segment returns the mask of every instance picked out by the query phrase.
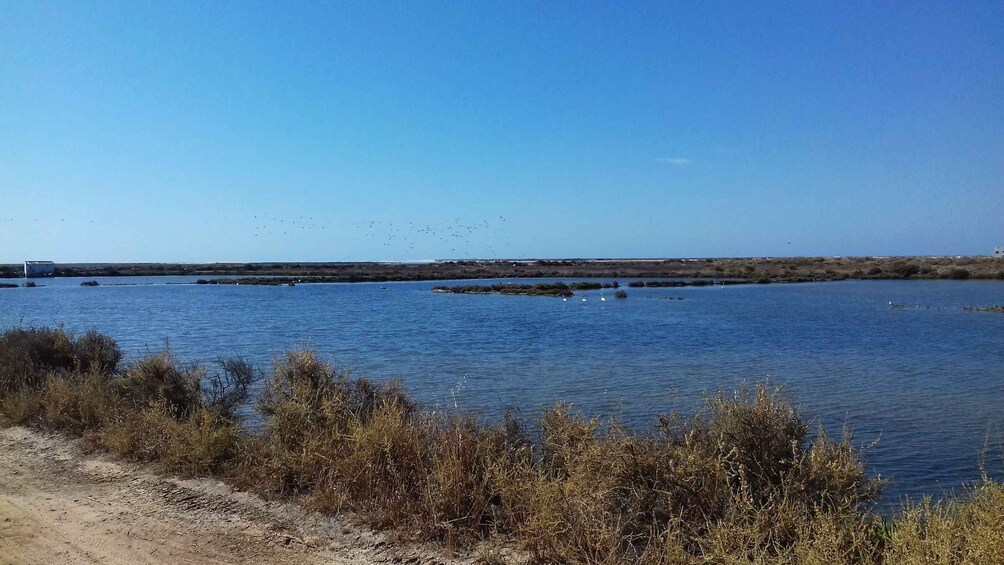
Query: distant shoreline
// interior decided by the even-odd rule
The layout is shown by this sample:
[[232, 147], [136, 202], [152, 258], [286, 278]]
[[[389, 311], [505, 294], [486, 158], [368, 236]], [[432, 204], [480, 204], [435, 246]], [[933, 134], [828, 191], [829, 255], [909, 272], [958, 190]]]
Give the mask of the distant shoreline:
[[[366, 262], [324, 262], [212, 263], [194, 264], [170, 263], [56, 263], [55, 277], [199, 276], [204, 277], [244, 276], [271, 277], [322, 277], [327, 282], [376, 282], [519, 278], [673, 278], [746, 279], [756, 282], [802, 282], [859, 279], [1004, 279], [1004, 259], [988, 257], [826, 257], [780, 258], [670, 259], [629, 259], [501, 260], [444, 261], [412, 263]], [[19, 278], [23, 276], [23, 265], [0, 265], [0, 278]]]

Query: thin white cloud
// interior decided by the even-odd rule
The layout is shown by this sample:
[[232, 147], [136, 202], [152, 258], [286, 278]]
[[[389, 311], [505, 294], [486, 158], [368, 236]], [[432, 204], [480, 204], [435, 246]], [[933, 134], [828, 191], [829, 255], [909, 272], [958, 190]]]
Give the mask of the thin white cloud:
[[693, 162], [691, 159], [679, 157], [665, 157], [663, 158], [658, 158], [654, 160], [655, 162], [671, 164], [677, 166], [683, 166], [691, 164]]

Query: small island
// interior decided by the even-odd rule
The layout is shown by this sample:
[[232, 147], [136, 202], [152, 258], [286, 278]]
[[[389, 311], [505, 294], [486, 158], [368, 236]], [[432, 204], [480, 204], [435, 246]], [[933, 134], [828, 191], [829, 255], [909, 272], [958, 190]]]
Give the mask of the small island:
[[984, 312], [989, 312], [1004, 313], [1004, 305], [991, 305], [987, 306], [969, 306], [963, 307], [963, 311]]
[[752, 284], [759, 281], [754, 281], [747, 279], [728, 279], [724, 280], [704, 279], [697, 279], [695, 280], [664, 280], [642, 281], [632, 281], [627, 285], [631, 288], [668, 288], [695, 287], [735, 285], [741, 285]]
[[197, 279], [196, 285], [234, 285], [257, 286], [295, 286], [296, 283], [319, 282], [338, 282], [336, 281], [318, 280], [318, 278], [310, 278], [304, 279], [285, 277], [248, 277], [244, 278]]
[[517, 283], [502, 283], [491, 285], [480, 285], [434, 286], [431, 291], [438, 293], [461, 294], [492, 294], [538, 296], [569, 297], [574, 295], [574, 290], [597, 290], [607, 288], [619, 288], [619, 283], [578, 282], [566, 283], [557, 282], [553, 283], [521, 284]]

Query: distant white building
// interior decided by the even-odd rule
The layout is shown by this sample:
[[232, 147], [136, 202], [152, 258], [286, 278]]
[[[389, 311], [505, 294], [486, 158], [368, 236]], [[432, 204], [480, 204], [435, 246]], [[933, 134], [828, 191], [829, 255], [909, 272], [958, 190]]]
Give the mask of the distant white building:
[[52, 277], [55, 275], [55, 269], [53, 261], [24, 261], [24, 268], [25, 278]]
[[993, 254], [993, 257], [998, 258], [1004, 258], [1004, 248], [999, 247], [995, 247]]

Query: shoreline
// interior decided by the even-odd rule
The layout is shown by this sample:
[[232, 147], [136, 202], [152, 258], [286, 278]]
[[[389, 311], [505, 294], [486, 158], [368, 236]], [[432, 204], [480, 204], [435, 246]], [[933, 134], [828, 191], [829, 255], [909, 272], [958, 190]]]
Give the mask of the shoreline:
[[[266, 374], [239, 358], [219, 359], [217, 369], [183, 364], [164, 351], [120, 367], [122, 355], [113, 339], [93, 331], [76, 337], [61, 329], [9, 329], [0, 336], [0, 359], [21, 360], [17, 365], [0, 364], [0, 423], [17, 433], [21, 425], [80, 439], [87, 450], [112, 454], [119, 460], [156, 465], [160, 474], [208, 480], [268, 500], [294, 500], [327, 517], [352, 512], [366, 523], [404, 539], [429, 542], [452, 551], [487, 547], [490, 563], [508, 563], [527, 555], [536, 562], [594, 562], [665, 563], [659, 556], [675, 555], [674, 563], [789, 563], [788, 555], [815, 555], [813, 562], [832, 562], [832, 555], [857, 556], [845, 563], [886, 565], [951, 547], [997, 559], [1004, 556], [998, 529], [1004, 506], [1004, 485], [987, 476], [958, 498], [904, 506], [891, 517], [875, 510], [884, 481], [866, 472], [861, 452], [847, 430], [839, 438], [811, 432], [812, 422], [778, 389], [759, 384], [706, 398], [704, 410], [691, 418], [672, 412], [658, 418], [655, 433], [634, 431], [616, 423], [582, 415], [561, 403], [533, 418], [509, 414], [491, 425], [469, 415], [427, 411], [398, 385], [355, 378], [323, 362], [309, 349], [289, 350]], [[241, 425], [241, 408], [251, 405], [263, 421], [259, 431]], [[58, 488], [71, 488], [64, 473], [53, 474]]]
[[[299, 262], [174, 264], [166, 263], [57, 263], [55, 277], [193, 276], [201, 277], [253, 276], [258, 277], [309, 277], [322, 279], [326, 282], [371, 282], [426, 281], [515, 278], [667, 278], [746, 279], [758, 282], [907, 279], [1004, 279], [1004, 260], [990, 257], [836, 257], [617, 260], [533, 260], [449, 261], [411, 264], [370, 262], [348, 263], [313, 263]], [[23, 278], [22, 265], [0, 265], [0, 278]]]
[[197, 563], [271, 563], [281, 565], [361, 565], [384, 563], [471, 565], [471, 558], [445, 556], [438, 548], [392, 541], [389, 536], [355, 524], [343, 516], [325, 516], [305, 510], [292, 501], [270, 500], [235, 490], [215, 478], [178, 479], [161, 473], [153, 467], [83, 450], [80, 440], [24, 427], [0, 428], [0, 561], [20, 564], [37, 563], [105, 563], [111, 565]]

